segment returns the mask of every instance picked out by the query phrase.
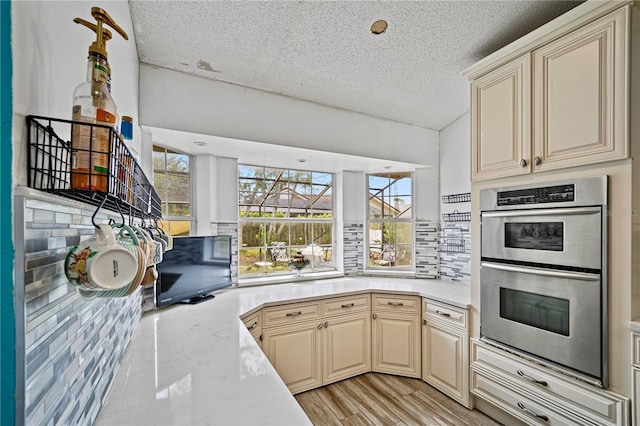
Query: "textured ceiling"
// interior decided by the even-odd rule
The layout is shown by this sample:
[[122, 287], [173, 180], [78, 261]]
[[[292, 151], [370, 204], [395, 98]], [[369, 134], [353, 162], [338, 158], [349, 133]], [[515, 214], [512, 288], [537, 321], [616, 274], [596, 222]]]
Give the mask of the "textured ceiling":
[[[469, 110], [469, 88], [460, 71], [500, 48], [579, 4], [575, 1], [266, 1], [133, 1], [130, 6], [139, 56], [142, 62], [332, 106], [438, 130], [448, 125]], [[380, 35], [371, 34], [370, 27], [379, 18], [388, 21], [387, 31]]]

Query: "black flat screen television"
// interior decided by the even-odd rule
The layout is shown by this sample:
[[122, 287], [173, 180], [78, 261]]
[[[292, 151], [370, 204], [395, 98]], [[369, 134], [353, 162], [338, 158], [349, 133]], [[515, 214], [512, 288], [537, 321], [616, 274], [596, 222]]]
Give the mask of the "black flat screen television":
[[196, 303], [212, 298], [208, 293], [223, 288], [231, 286], [231, 238], [227, 236], [193, 236], [191, 237], [174, 237], [173, 242], [173, 250], [165, 251], [163, 261], [157, 265], [158, 277], [156, 284], [156, 305], [159, 307], [181, 302]]

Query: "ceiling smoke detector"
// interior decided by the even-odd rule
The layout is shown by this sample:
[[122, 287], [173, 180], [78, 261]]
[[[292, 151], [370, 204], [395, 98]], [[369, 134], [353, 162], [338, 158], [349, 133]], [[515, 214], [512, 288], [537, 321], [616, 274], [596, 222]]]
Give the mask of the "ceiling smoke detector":
[[372, 33], [377, 35], [385, 32], [387, 28], [388, 24], [385, 20], [379, 20], [375, 22], [374, 22], [371, 27], [371, 31]]

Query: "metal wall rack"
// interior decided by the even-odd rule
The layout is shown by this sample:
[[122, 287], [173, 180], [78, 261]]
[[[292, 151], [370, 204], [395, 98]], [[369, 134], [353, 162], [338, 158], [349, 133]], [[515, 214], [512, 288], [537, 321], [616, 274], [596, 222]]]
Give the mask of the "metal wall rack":
[[453, 211], [455, 212], [442, 214], [442, 218], [444, 222], [460, 222], [471, 221], [471, 212], [459, 212], [456, 210]]
[[[160, 198], [127, 147], [112, 127], [39, 116], [26, 116], [28, 150], [27, 151], [28, 186], [32, 188], [97, 206], [96, 214], [101, 207], [134, 218], [157, 220], [162, 218]], [[72, 154], [77, 151], [86, 153], [90, 156], [101, 155], [108, 156], [108, 170], [104, 173], [99, 174], [90, 170], [80, 172], [72, 169]], [[73, 149], [70, 139], [74, 131], [88, 132], [88, 137], [93, 139], [99, 131], [108, 135], [109, 145], [108, 151], [96, 151], [94, 147], [87, 149]], [[78, 181], [87, 183], [86, 187], [77, 184]], [[99, 182], [94, 185], [88, 182]]]
[[462, 193], [460, 194], [444, 195], [441, 197], [442, 203], [446, 204], [455, 203], [470, 202], [471, 200], [471, 193]]

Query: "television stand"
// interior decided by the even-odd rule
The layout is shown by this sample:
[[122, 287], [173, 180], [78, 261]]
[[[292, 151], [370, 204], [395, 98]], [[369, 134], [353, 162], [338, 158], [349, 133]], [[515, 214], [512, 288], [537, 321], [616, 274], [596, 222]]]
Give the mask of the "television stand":
[[189, 299], [186, 299], [179, 302], [181, 304], [198, 304], [206, 301], [215, 298], [215, 296], [210, 294], [206, 294], [206, 295], [195, 296]]

